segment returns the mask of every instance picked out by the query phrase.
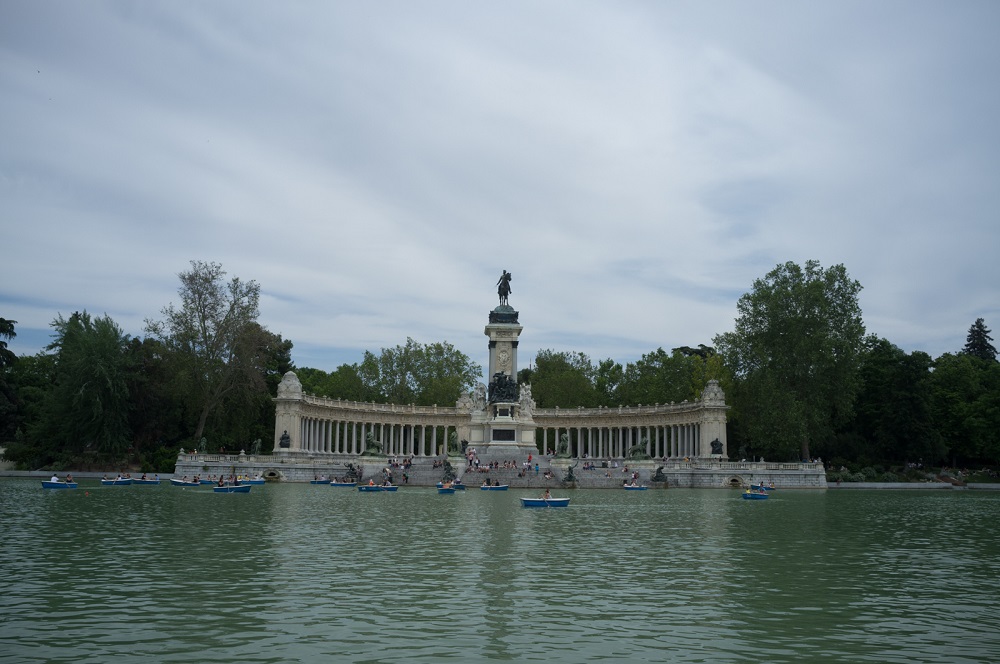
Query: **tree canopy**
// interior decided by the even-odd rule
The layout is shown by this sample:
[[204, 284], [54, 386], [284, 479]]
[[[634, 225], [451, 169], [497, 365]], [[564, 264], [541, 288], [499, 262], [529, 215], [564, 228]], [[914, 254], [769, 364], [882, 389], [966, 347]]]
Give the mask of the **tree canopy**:
[[754, 281], [752, 289], [738, 300], [735, 330], [716, 336], [715, 344], [735, 376], [733, 401], [745, 435], [756, 448], [786, 458], [798, 455], [809, 459], [811, 441], [831, 438], [836, 426], [849, 419], [860, 384], [858, 378], [859, 357], [865, 330], [858, 300], [861, 284], [851, 279], [842, 264], [823, 269], [818, 262], [810, 260], [803, 267], [791, 262], [780, 264], [763, 278]]
[[[474, 386], [482, 371], [481, 366], [473, 362], [463, 353], [447, 342], [422, 344], [408, 337], [405, 345], [382, 349], [379, 355], [366, 351], [362, 362], [357, 368], [357, 373], [366, 392], [373, 401], [421, 405], [454, 405], [460, 396]], [[340, 378], [350, 378], [347, 373]]]
[[967, 336], [967, 340], [962, 353], [988, 361], [996, 361], [997, 354], [997, 350], [991, 343], [993, 340], [983, 318], [977, 318], [970, 328]]
[[210, 414], [228, 399], [243, 402], [257, 398], [267, 388], [264, 378], [266, 348], [272, 336], [258, 324], [260, 286], [254, 281], [245, 282], [236, 277], [225, 282], [226, 273], [218, 263], [191, 261], [191, 269], [179, 274], [181, 285], [178, 292], [181, 302], [180, 307], [170, 304], [162, 310], [163, 321], [147, 321], [147, 333], [160, 340], [171, 354], [176, 365], [176, 377], [182, 381], [194, 401], [197, 418], [194, 435], [196, 441], [201, 438]]

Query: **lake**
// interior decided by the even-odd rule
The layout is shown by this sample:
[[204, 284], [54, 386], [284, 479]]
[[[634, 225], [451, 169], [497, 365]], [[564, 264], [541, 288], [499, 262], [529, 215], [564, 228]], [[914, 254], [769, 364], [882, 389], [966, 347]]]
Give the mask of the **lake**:
[[162, 486], [103, 487], [85, 479], [75, 491], [45, 491], [38, 480], [0, 479], [0, 561], [0, 662], [224, 662], [625, 661], [648, 662], [996, 662], [1000, 646], [1000, 492], [948, 491], [778, 491], [767, 501], [743, 501], [736, 490], [555, 491], [572, 499], [567, 509], [522, 509], [517, 498], [537, 491], [484, 492], [477, 489], [439, 496], [433, 488], [402, 487], [397, 493], [376, 493], [302, 484], [270, 484], [244, 495]]

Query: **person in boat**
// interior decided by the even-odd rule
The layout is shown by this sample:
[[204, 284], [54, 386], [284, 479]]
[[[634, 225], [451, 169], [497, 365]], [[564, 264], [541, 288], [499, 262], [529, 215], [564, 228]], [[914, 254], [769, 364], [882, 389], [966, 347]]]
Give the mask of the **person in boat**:
[[369, 486], [374, 486], [374, 483], [373, 478], [370, 478], [369, 481]]
[[225, 482], [223, 477], [220, 474], [217, 484], [220, 487], [225, 486]]
[[66, 477], [65, 479], [66, 483], [71, 483], [73, 482], [73, 478], [71, 473], [67, 473]]
[[546, 489], [542, 496], [542, 499], [547, 500], [551, 499], [551, 494], [549, 489]]
[[50, 482], [58, 482], [60, 481], [57, 474], [54, 473], [50, 479]]

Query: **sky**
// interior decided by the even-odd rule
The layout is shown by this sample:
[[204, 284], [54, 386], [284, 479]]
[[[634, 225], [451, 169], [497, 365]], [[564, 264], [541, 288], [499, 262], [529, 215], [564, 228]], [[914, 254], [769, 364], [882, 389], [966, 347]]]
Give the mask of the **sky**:
[[51, 340], [53, 319], [79, 311], [111, 316], [129, 336], [144, 336], [146, 323], [178, 300], [179, 275], [195, 261], [219, 262], [230, 276], [261, 285], [261, 324], [292, 342], [295, 365], [330, 371], [411, 339], [423, 344], [447, 342], [484, 367], [488, 364], [487, 314], [498, 304], [496, 283], [504, 269], [512, 273], [510, 305], [520, 312], [519, 368], [547, 348], [629, 363], [657, 349], [705, 343], [734, 327], [737, 300], [779, 263], [841, 265], [863, 286], [860, 301], [867, 330], [908, 351], [957, 352], [977, 317], [1000, 331], [1000, 39], [1000, 3], [993, 1], [504, 1], [90, 1], [4, 0], [0, 7], [0, 318], [18, 321], [9, 348], [19, 355], [39, 353]]

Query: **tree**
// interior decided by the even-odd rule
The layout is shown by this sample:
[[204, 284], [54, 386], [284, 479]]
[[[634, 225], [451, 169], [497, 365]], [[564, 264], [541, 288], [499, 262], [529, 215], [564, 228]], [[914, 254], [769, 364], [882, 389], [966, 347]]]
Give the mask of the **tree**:
[[954, 462], [975, 462], [982, 461], [993, 464], [1000, 461], [1000, 362], [982, 362], [965, 353], [953, 354], [946, 353], [935, 360], [931, 378], [932, 402], [936, 429], [947, 443], [948, 453]]
[[254, 281], [245, 282], [235, 277], [225, 282], [226, 273], [218, 263], [191, 261], [191, 270], [178, 274], [181, 284], [178, 293], [181, 299], [179, 308], [171, 304], [162, 310], [163, 321], [146, 321], [147, 333], [159, 339], [172, 357], [177, 377], [191, 396], [197, 417], [193, 437], [196, 442], [202, 438], [210, 415], [224, 403], [241, 404], [255, 401], [268, 389], [264, 379], [264, 349], [271, 340], [270, 334], [258, 324], [260, 286]]
[[35, 431], [44, 419], [44, 411], [48, 396], [55, 383], [56, 367], [55, 355], [41, 352], [35, 355], [20, 357], [15, 365], [6, 369], [5, 374], [14, 397], [16, 408], [12, 420], [6, 425], [14, 434], [5, 438], [7, 444], [4, 456], [7, 460], [15, 462], [19, 468], [38, 468], [48, 463], [51, 453], [39, 449], [44, 446], [44, 441], [32, 441], [28, 433]]
[[782, 456], [810, 457], [810, 441], [830, 439], [835, 427], [851, 418], [854, 399], [859, 387], [858, 364], [865, 330], [857, 297], [862, 285], [849, 277], [843, 264], [823, 270], [817, 261], [807, 261], [804, 268], [792, 262], [779, 265], [762, 279], [755, 280], [751, 292], [744, 294], [737, 303], [738, 314], [734, 331], [718, 335], [713, 341], [735, 377], [733, 401], [747, 436], [757, 449], [769, 449]]
[[11, 340], [16, 336], [15, 327], [16, 321], [0, 318], [0, 442], [9, 440], [14, 436], [16, 429], [15, 423], [17, 407], [17, 398], [7, 376], [9, 367], [13, 366], [17, 359], [16, 355], [7, 348], [7, 342]]
[[993, 339], [990, 335], [990, 331], [986, 326], [983, 318], [977, 318], [971, 327], [967, 336], [967, 341], [962, 353], [988, 361], [995, 361], [997, 356], [997, 350], [992, 344]]
[[944, 460], [947, 451], [943, 440], [934, 424], [931, 387], [933, 360], [925, 353], [918, 351], [908, 355], [887, 340], [872, 336], [866, 342], [866, 347], [861, 357], [860, 374], [862, 385], [857, 401], [854, 429], [866, 447], [855, 451], [855, 456], [885, 462], [923, 461], [929, 464]]
[[[472, 389], [483, 369], [447, 342], [423, 345], [408, 337], [405, 346], [383, 348], [378, 356], [366, 350], [362, 363], [356, 369], [366, 394], [374, 401], [401, 404], [432, 405], [453, 405], [463, 393]], [[339, 378], [345, 382], [343, 386], [357, 389], [349, 372], [343, 371]]]
[[16, 337], [15, 326], [17, 321], [0, 318], [0, 370], [15, 363], [17, 359], [16, 355], [8, 349], [8, 342]]
[[32, 445], [45, 450], [46, 462], [59, 457], [65, 460], [77, 459], [84, 454], [93, 454], [105, 461], [122, 461], [131, 443], [129, 415], [131, 405], [128, 384], [131, 367], [127, 346], [130, 339], [109, 316], [93, 318], [85, 311], [73, 313], [67, 320], [60, 316], [52, 323], [55, 339], [46, 349], [55, 352], [54, 385], [45, 395], [41, 418], [29, 435]]
[[548, 408], [558, 407], [562, 408], [593, 407], [600, 405], [600, 399], [594, 383], [594, 369], [588, 356], [583, 353], [556, 352], [552, 350], [542, 350], [536, 355], [534, 368], [531, 379], [532, 396], [538, 406]]

